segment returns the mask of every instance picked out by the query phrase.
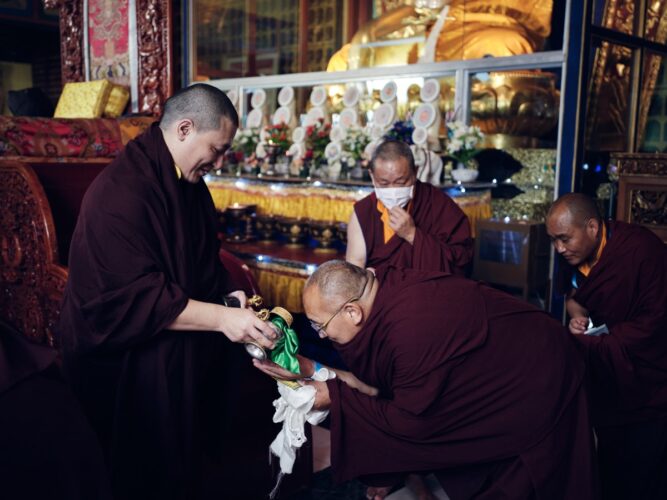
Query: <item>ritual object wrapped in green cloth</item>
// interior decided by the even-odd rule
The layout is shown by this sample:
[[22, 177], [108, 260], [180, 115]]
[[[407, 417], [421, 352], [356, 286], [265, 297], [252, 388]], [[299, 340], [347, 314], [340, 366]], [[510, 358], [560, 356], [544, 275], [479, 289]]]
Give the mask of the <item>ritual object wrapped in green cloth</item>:
[[[252, 342], [245, 345], [247, 352], [253, 357], [260, 360], [269, 359], [280, 366], [296, 374], [300, 373], [299, 363], [296, 357], [299, 345], [297, 334], [291, 327], [293, 321], [293, 317], [286, 309], [279, 307], [275, 307], [270, 311], [264, 308], [256, 313], [259, 318], [269, 322], [276, 332], [277, 336], [274, 348], [267, 353], [267, 350], [258, 344]], [[253, 297], [253, 305], [261, 304], [261, 298], [257, 297]]]
[[270, 352], [269, 357], [273, 362], [293, 373], [300, 374], [300, 369], [298, 360], [296, 356], [299, 346], [298, 338], [296, 333], [291, 327], [293, 319], [290, 313], [282, 307], [275, 307], [270, 311], [269, 320], [280, 332], [274, 347]]

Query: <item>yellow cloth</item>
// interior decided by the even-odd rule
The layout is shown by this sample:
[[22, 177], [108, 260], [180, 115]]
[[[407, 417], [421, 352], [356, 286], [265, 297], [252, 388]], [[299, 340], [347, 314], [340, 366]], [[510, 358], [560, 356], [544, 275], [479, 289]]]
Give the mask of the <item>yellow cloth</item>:
[[602, 235], [601, 240], [594, 260], [591, 264], [583, 263], [577, 268], [583, 275], [587, 277], [594, 266], [596, 265], [600, 258], [603, 250], [607, 243], [607, 236], [606, 227], [604, 223], [602, 225]]
[[180, 180], [182, 177], [182, 172], [180, 168], [175, 164], [174, 165], [176, 172], [177, 178]]
[[[286, 186], [276, 189], [274, 185], [239, 183], [233, 180], [218, 180], [209, 182], [208, 186], [217, 209], [223, 211], [234, 203], [245, 205], [256, 205], [260, 214], [271, 214], [275, 216], [298, 217], [324, 221], [348, 222], [353, 210], [354, 203], [365, 196], [368, 192], [348, 191], [312, 187]], [[454, 197], [453, 199], [466, 215], [469, 220], [474, 238], [477, 220], [491, 218], [492, 214], [490, 190], [483, 193]]]
[[58, 102], [54, 115], [55, 118], [100, 118], [104, 110], [112, 88], [112, 84], [107, 80], [97, 80], [99, 81], [66, 83]]
[[109, 118], [118, 118], [123, 112], [130, 98], [130, 92], [126, 87], [119, 85], [113, 84], [107, 101], [105, 105], [103, 115]]
[[259, 290], [267, 305], [272, 306], [280, 306], [292, 312], [303, 312], [302, 299], [302, 293], [308, 274], [305, 270], [292, 268], [282, 265], [273, 263], [259, 262], [252, 259], [244, 260], [253, 274], [258, 285]]
[[267, 270], [263, 270], [251, 268], [260, 289], [267, 304], [278, 305], [292, 312], [303, 312], [302, 299], [302, 294], [306, 278], [301, 276]]
[[288, 217], [298, 217], [324, 221], [348, 222], [353, 210], [353, 204], [366, 194], [332, 189], [318, 188], [287, 187], [277, 190], [270, 185], [253, 185], [249, 184], [238, 186], [233, 182], [212, 181], [208, 185], [217, 210], [223, 211], [235, 202], [244, 205], [257, 205], [259, 213], [276, 215]]
[[125, 145], [130, 141], [145, 131], [155, 121], [155, 117], [127, 117], [118, 119], [121, 135], [122, 144]]
[[377, 202], [377, 209], [381, 215], [381, 220], [383, 224], [383, 233], [384, 243], [386, 244], [396, 232], [390, 227], [389, 222], [389, 211], [379, 199]]

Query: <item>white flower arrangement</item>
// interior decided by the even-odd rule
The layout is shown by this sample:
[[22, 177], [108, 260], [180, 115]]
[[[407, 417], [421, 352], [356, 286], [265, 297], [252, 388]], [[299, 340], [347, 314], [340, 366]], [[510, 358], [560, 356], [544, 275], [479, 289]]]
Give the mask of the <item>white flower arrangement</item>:
[[468, 163], [479, 151], [476, 147], [483, 139], [484, 135], [477, 126], [467, 125], [460, 121], [447, 122], [447, 134], [448, 138], [446, 148], [448, 155], [464, 165]]
[[238, 151], [242, 151], [247, 158], [256, 152], [256, 148], [260, 142], [260, 132], [258, 128], [247, 128], [243, 129], [239, 128], [236, 133], [233, 143], [233, 150]]
[[346, 133], [345, 137], [342, 142], [342, 148], [341, 159], [349, 165], [354, 165], [356, 162], [364, 159], [364, 151], [368, 143], [370, 142], [369, 131], [358, 126], [351, 126], [345, 131]]

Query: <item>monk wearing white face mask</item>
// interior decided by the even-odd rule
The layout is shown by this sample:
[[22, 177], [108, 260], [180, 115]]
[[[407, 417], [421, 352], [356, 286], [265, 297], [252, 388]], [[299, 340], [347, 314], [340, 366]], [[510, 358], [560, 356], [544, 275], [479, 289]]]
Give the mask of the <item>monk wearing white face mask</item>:
[[361, 267], [379, 267], [384, 265], [463, 274], [465, 266], [471, 261], [473, 249], [469, 223], [465, 215], [452, 199], [434, 186], [417, 181], [413, 155], [408, 144], [389, 139], [377, 147], [370, 164], [374, 193], [356, 203], [348, 227], [348, 242], [346, 260]]

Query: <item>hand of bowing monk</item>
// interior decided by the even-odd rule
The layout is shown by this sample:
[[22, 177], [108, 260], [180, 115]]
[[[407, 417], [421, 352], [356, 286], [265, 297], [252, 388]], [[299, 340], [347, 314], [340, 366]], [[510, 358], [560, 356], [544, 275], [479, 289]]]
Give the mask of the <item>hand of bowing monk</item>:
[[304, 381], [303, 384], [308, 385], [314, 386], [317, 392], [316, 393], [315, 400], [313, 405], [313, 409], [318, 410], [329, 410], [331, 403], [330, 396], [327, 384], [326, 382], [314, 381]]
[[314, 371], [314, 363], [310, 359], [297, 354], [297, 358], [299, 362], [300, 374], [293, 373], [268, 360], [261, 361], [253, 358], [253, 365], [264, 373], [276, 379], [283, 380], [296, 380], [312, 376]]
[[398, 206], [394, 206], [389, 212], [389, 225], [395, 232], [398, 236], [412, 244], [414, 240], [416, 229], [413, 218], [411, 216], [406, 210]]
[[220, 320], [220, 326], [219, 330], [228, 337], [231, 341], [245, 343], [253, 341], [266, 348], [273, 348], [276, 333], [268, 323], [261, 320], [249, 309], [245, 309], [225, 307]]
[[369, 396], [375, 397], [379, 393], [378, 389], [372, 386], [366, 384], [360, 380], [354, 375], [351, 372], [342, 370], [335, 369], [334, 371], [339, 379], [344, 382], [350, 387], [360, 392]]
[[587, 329], [589, 321], [588, 317], [575, 317], [570, 320], [569, 325], [569, 329], [572, 334], [584, 334]]

